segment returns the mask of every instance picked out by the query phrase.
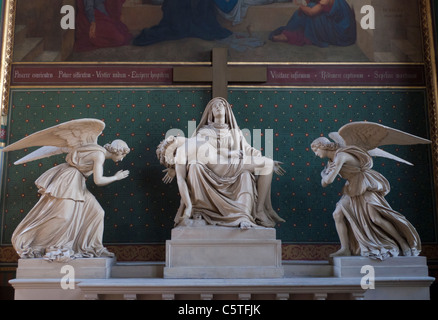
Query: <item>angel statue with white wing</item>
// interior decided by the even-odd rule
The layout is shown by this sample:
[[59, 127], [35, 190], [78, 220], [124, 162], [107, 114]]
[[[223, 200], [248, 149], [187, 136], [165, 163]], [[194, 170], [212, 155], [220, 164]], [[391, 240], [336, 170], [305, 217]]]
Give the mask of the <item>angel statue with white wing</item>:
[[391, 208], [385, 197], [390, 192], [390, 184], [384, 176], [372, 169], [373, 165], [372, 156], [384, 157], [410, 165], [412, 164], [379, 148], [384, 145], [400, 145], [429, 144], [431, 141], [394, 129], [373, 122], [352, 122], [341, 127], [338, 132], [333, 132], [328, 135], [335, 143], [324, 137], [316, 138], [311, 145], [312, 151], [320, 158], [329, 158], [328, 162], [321, 174], [321, 183], [324, 188], [333, 182], [338, 175], [347, 181], [343, 189], [343, 194], [333, 214], [336, 228], [341, 244], [340, 250], [330, 255], [331, 257], [357, 255], [382, 260], [392, 256], [418, 256], [421, 250], [421, 241], [415, 228], [405, 217]]
[[102, 244], [104, 224], [104, 211], [94, 196], [86, 187], [86, 179], [92, 174], [95, 185], [104, 186], [127, 177], [130, 171], [120, 170], [113, 176], [107, 177], [103, 175], [103, 167], [106, 159], [111, 159], [115, 162], [121, 161], [130, 151], [128, 146], [123, 140], [114, 140], [111, 144], [107, 144], [103, 147], [97, 144], [98, 137], [105, 128], [105, 123], [96, 119], [79, 119], [63, 123], [34, 133], [6, 147], [3, 151], [10, 151], [37, 146], [41, 147], [14, 163], [20, 164], [62, 153], [67, 153], [66, 162], [56, 166], [43, 173], [35, 182], [41, 195], [37, 203], [16, 228], [12, 236], [12, 243], [16, 251], [21, 258], [43, 258], [50, 261], [65, 262], [75, 258], [86, 257], [114, 257]]

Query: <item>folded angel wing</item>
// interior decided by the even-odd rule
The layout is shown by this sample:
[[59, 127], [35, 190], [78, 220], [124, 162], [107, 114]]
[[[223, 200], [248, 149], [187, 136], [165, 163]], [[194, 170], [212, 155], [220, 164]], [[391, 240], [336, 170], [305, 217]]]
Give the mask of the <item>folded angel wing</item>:
[[15, 164], [23, 163], [51, 156], [52, 155], [68, 152], [68, 150], [73, 149], [88, 144], [97, 144], [97, 140], [99, 136], [105, 128], [105, 123], [99, 120], [86, 118], [82, 119], [73, 120], [42, 130], [34, 133], [4, 148], [3, 151], [12, 151], [37, 146], [43, 146], [25, 157], [15, 162]]
[[329, 137], [337, 143], [342, 147], [345, 147], [346, 145], [346, 144], [344, 140], [340, 135], [338, 132], [331, 132], [330, 134], [329, 132]]
[[413, 166], [413, 164], [401, 158], [394, 155], [379, 148], [375, 148], [375, 149], [368, 151], [368, 153], [370, 156], [387, 158], [402, 163], [412, 166]]
[[373, 122], [352, 122], [341, 127], [337, 132], [333, 132], [329, 134], [329, 137], [343, 147], [348, 146], [358, 146], [367, 151], [372, 156], [384, 157], [410, 165], [414, 165], [409, 162], [385, 151], [377, 147], [387, 145], [405, 145], [426, 144], [430, 144], [431, 141], [414, 135]]
[[69, 148], [56, 147], [50, 146], [47, 146], [39, 148], [38, 149], [22, 158], [13, 163], [17, 165], [25, 163], [44, 158], [64, 153], [68, 153], [69, 152]]

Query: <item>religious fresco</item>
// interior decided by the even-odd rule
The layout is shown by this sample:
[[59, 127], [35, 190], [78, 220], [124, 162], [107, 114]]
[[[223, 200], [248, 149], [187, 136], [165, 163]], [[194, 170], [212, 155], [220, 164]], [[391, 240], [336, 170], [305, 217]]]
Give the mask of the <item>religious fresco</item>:
[[331, 1], [316, 14], [307, 12], [316, 6], [318, 1], [304, 0], [251, 0], [239, 1], [209, 0], [200, 1], [184, 0], [107, 0], [67, 1], [54, 3], [48, 0], [38, 0], [34, 1], [16, 0], [14, 62], [210, 62], [210, 50], [215, 47], [228, 47], [231, 62], [378, 62], [422, 62], [422, 47], [419, 2], [406, 0], [341, 0]]

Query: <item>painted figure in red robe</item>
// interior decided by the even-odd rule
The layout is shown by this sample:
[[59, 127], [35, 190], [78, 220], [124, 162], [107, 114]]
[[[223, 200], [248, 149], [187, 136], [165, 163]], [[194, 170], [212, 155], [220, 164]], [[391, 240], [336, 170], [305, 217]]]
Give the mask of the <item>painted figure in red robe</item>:
[[86, 51], [93, 50], [98, 48], [117, 47], [130, 44], [132, 36], [127, 27], [121, 20], [122, 7], [125, 0], [77, 0], [76, 34], [75, 51]]

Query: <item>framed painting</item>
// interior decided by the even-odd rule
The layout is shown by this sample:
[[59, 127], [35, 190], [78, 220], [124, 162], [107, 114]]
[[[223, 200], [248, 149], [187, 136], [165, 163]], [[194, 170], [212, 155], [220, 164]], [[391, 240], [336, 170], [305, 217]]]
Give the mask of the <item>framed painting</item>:
[[[376, 0], [346, 0], [328, 1], [329, 5], [323, 6], [319, 13], [308, 13], [304, 8], [305, 0], [255, 0], [235, 1], [213, 0], [196, 1], [188, 0], [114, 0], [96, 1], [70, 0], [55, 4], [47, 0], [26, 1], [16, 0], [13, 62], [209, 62], [211, 49], [215, 47], [228, 47], [231, 62], [392, 62], [423, 62], [419, 2], [414, 1]], [[308, 1], [307, 9], [315, 8], [317, 1]], [[93, 24], [97, 27], [93, 34], [89, 31]]]
[[47, 0], [26, 1], [8, 0], [8, 60], [13, 66], [11, 73], [11, 85], [171, 85], [173, 81], [173, 65], [211, 65], [211, 50], [220, 47], [228, 49], [227, 57], [229, 65], [261, 65], [267, 67], [266, 86], [399, 86], [425, 86], [424, 53], [430, 44], [427, 40], [429, 30], [426, 12], [430, 9], [430, 3], [426, 1], [365, 0], [332, 0], [322, 6], [318, 1], [288, 0], [245, 0], [233, 1], [213, 0], [203, 1], [181, 0], [113, 0], [97, 1], [71, 0], [55, 4]]

